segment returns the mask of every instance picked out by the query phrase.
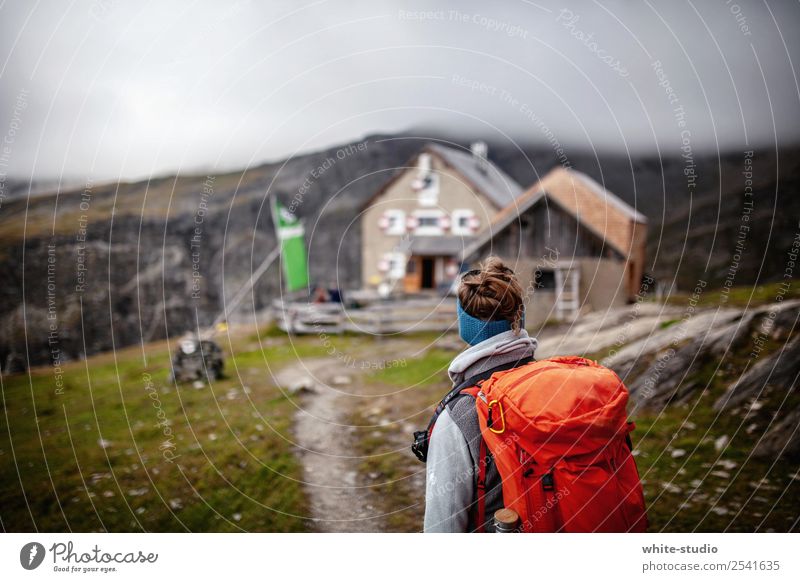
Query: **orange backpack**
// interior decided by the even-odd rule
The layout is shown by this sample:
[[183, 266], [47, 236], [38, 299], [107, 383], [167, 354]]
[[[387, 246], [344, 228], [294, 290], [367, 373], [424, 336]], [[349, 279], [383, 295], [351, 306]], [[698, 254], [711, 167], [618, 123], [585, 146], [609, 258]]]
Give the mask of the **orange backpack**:
[[520, 532], [641, 532], [646, 530], [647, 520], [643, 493], [628, 434], [636, 427], [626, 417], [627, 389], [614, 372], [590, 360], [579, 357], [556, 357], [497, 372], [474, 386], [460, 391], [474, 397], [482, 436], [478, 466], [476, 524], [485, 524], [485, 495], [486, 449], [491, 453], [501, 478], [504, 506], [516, 511], [521, 519]]

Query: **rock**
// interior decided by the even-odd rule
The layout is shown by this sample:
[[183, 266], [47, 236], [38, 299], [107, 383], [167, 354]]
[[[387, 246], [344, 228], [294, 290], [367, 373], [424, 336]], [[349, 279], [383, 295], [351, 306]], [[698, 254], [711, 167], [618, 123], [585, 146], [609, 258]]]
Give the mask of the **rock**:
[[721, 309], [712, 311], [698, 312], [684, 322], [661, 330], [657, 324], [639, 340], [629, 342], [601, 363], [612, 368], [627, 384], [635, 403], [657, 408], [673, 400], [677, 391], [680, 398], [698, 387], [687, 381], [687, 372], [697, 360], [700, 353], [709, 352], [720, 334], [734, 333], [735, 327], [734, 322], [741, 317], [741, 309]]
[[350, 377], [346, 375], [337, 375], [332, 378], [331, 383], [336, 386], [349, 385], [352, 381]]
[[203, 387], [205, 381], [217, 380], [223, 377], [224, 362], [222, 350], [216, 342], [206, 339], [199, 339], [195, 336], [189, 335], [182, 340], [174, 353], [172, 364], [172, 378], [178, 382], [193, 382], [193, 386], [198, 389]]
[[686, 451], [683, 449], [674, 449], [671, 453], [671, 457], [674, 458], [678, 458], [682, 457], [686, 455]]
[[102, 438], [97, 441], [97, 443], [102, 449], [106, 449], [111, 447], [113, 443], [110, 441]]
[[192, 383], [193, 388], [196, 389], [202, 389], [206, 387], [205, 383], [199, 380], [197, 380]]
[[723, 435], [714, 440], [714, 447], [717, 452], [722, 451], [727, 445], [729, 441], [729, 437], [727, 435]]
[[719, 470], [710, 472], [710, 475], [725, 479], [729, 479], [731, 474], [726, 471]]
[[[756, 398], [769, 385], [774, 386], [786, 392], [792, 389], [796, 380], [797, 368], [797, 363], [800, 359], [800, 334], [796, 334], [794, 338], [786, 343], [782, 349], [777, 350], [770, 355], [759, 358], [714, 404], [715, 410], [724, 410], [732, 408], [750, 398]], [[779, 309], [784, 310], [793, 303], [797, 309], [797, 302], [784, 302]], [[762, 317], [757, 317], [758, 322], [763, 320], [763, 310], [759, 312]]]
[[[628, 385], [632, 401], [636, 406], [658, 410], [667, 405], [685, 405], [695, 400], [699, 391], [705, 389], [710, 381], [732, 369], [723, 358], [734, 347], [752, 344], [755, 335], [764, 333], [764, 322], [773, 318], [782, 330], [777, 336], [787, 337], [800, 306], [800, 300], [792, 300], [747, 310], [728, 308], [716, 310], [700, 310], [685, 323], [658, 330], [640, 340], [630, 342], [604, 361], [604, 365], [611, 367]], [[768, 383], [784, 391], [791, 389], [797, 362], [800, 358], [800, 333], [782, 351], [763, 356], [723, 395], [714, 404], [715, 410], [732, 409], [757, 396]], [[717, 369], [707, 367], [717, 362], [723, 364]]]
[[761, 438], [753, 453], [756, 456], [775, 459], [780, 456], [786, 456], [794, 458], [800, 457], [800, 431], [796, 429], [800, 423], [800, 409], [796, 409], [786, 414], [782, 419], [773, 423], [770, 429]]
[[665, 482], [661, 484], [661, 485], [664, 490], [670, 493], [676, 494], [680, 494], [683, 490], [679, 487], [670, 482]]
[[735, 462], [727, 459], [724, 459], [717, 461], [716, 465], [720, 466], [724, 469], [729, 471], [734, 469], [739, 465]]
[[710, 510], [714, 513], [721, 516], [727, 515], [730, 511], [726, 508], [718, 505], [716, 505]]
[[288, 392], [292, 395], [296, 395], [304, 393], [315, 393], [316, 391], [314, 384], [314, 381], [311, 377], [305, 376], [294, 380], [287, 388]]

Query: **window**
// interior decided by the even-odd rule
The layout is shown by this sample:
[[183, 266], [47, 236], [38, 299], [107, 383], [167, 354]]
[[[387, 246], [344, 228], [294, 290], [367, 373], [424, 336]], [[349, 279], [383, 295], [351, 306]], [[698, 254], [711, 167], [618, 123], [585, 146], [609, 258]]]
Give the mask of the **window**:
[[556, 290], [554, 270], [550, 269], [537, 269], [534, 273], [534, 284], [536, 289], [549, 290]]
[[445, 217], [443, 212], [439, 210], [419, 210], [414, 213], [416, 224], [415, 234], [423, 236], [438, 236], [444, 234], [443, 222]]
[[432, 172], [420, 178], [420, 187], [418, 195], [418, 201], [421, 206], [435, 206], [438, 204], [439, 184], [439, 176]]
[[402, 279], [405, 276], [407, 259], [405, 255], [406, 254], [395, 252], [385, 254], [385, 259], [388, 263], [388, 272], [387, 274], [389, 279], [396, 280]]
[[474, 234], [477, 229], [478, 223], [478, 219], [473, 210], [465, 209], [457, 209], [452, 212], [452, 234], [457, 235], [469, 235]]
[[405, 212], [401, 210], [396, 210], [387, 210], [382, 217], [382, 227], [387, 235], [403, 235], [406, 231], [406, 221]]
[[432, 159], [430, 154], [423, 153], [419, 155], [417, 167], [418, 169], [417, 174], [411, 185], [413, 190], [417, 193], [418, 201], [421, 206], [436, 206], [438, 202], [439, 184], [439, 176], [432, 170]]

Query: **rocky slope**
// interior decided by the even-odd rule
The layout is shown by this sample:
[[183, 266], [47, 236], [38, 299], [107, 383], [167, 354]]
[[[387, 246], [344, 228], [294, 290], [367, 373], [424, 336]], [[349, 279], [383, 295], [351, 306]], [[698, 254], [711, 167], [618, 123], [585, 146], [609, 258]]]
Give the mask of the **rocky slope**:
[[[23, 188], [16, 188], [0, 207], [0, 361], [5, 366], [11, 353], [33, 364], [74, 358], [111, 348], [176, 335], [211, 322], [221, 308], [224, 296], [230, 297], [275, 245], [266, 193], [274, 193], [306, 221], [312, 279], [351, 288], [360, 276], [359, 209], [372, 193], [414, 154], [426, 139], [403, 136], [374, 136], [360, 142], [227, 174], [212, 176], [168, 176], [135, 183], [103, 184], [61, 192], [27, 197]], [[608, 184], [611, 189], [650, 217], [652, 270], [662, 282], [677, 281], [679, 287], [691, 286], [700, 273], [713, 283], [723, 281], [730, 264], [741, 215], [742, 155], [696, 159], [699, 186], [691, 197], [686, 187], [683, 159], [597, 157], [576, 152], [569, 156], [573, 166]], [[758, 170], [756, 214], [736, 275], [737, 286], [780, 277], [785, 253], [797, 231], [800, 197], [796, 196], [799, 157], [794, 149], [780, 154], [756, 154], [753, 164]], [[489, 156], [523, 185], [531, 183], [558, 163], [553, 151], [491, 143]], [[261, 309], [281, 291], [279, 271], [272, 267], [243, 304], [241, 314]]]
[[696, 316], [693, 323], [686, 320], [632, 345], [606, 362], [628, 381], [635, 410], [641, 407], [659, 411], [667, 406], [681, 405], [690, 409], [710, 404], [716, 416], [738, 420], [732, 433], [719, 435], [715, 444], [721, 449], [739, 433], [759, 435], [751, 454], [769, 459], [785, 457], [800, 461], [800, 395], [798, 391], [800, 376], [800, 300], [791, 300], [739, 311], [711, 309]]

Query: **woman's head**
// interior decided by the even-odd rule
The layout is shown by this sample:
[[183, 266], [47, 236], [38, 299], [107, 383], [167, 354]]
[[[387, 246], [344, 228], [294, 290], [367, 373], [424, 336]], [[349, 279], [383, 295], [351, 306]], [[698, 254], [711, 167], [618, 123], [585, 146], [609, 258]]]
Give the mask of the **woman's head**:
[[518, 332], [524, 324], [524, 305], [522, 288], [514, 272], [498, 258], [489, 256], [482, 264], [480, 268], [466, 273], [462, 276], [458, 289], [459, 315], [459, 325], [461, 336], [464, 340], [473, 345], [498, 333], [512, 329]]

